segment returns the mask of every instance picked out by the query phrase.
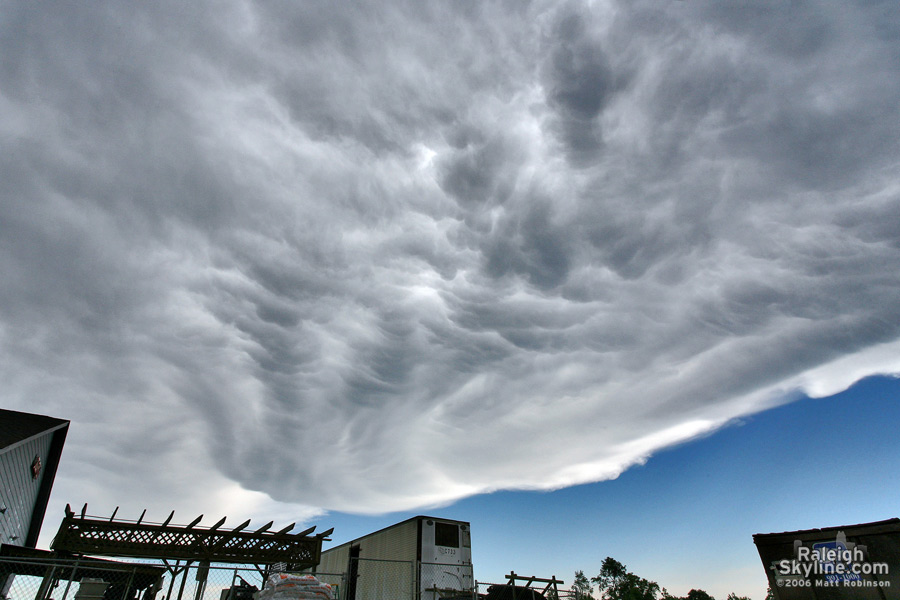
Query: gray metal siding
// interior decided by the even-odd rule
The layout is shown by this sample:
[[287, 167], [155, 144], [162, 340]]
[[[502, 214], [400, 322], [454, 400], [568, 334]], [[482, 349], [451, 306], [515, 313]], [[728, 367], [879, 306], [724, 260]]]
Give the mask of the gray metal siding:
[[[359, 546], [355, 600], [379, 600], [385, 598], [398, 598], [431, 600], [436, 596], [434, 591], [424, 591], [433, 588], [459, 590], [462, 595], [473, 588], [469, 523], [451, 520], [419, 516], [323, 551], [317, 573], [349, 573], [349, 560], [351, 547]], [[466, 527], [465, 535], [460, 535], [458, 548], [436, 547], [434, 530], [436, 522]], [[345, 579], [341, 597], [346, 597], [349, 584]], [[420, 540], [420, 527], [423, 531]]]
[[[48, 432], [17, 444], [0, 452], [0, 511], [5, 507], [5, 512], [0, 512], [0, 542], [15, 545], [24, 545], [28, 534], [43, 479], [48, 473], [49, 452], [54, 432]], [[40, 458], [42, 465], [40, 475], [33, 480], [31, 465], [36, 455]]]
[[360, 558], [387, 560], [415, 561], [417, 557], [417, 521], [406, 521], [396, 526], [362, 538], [357, 542], [360, 546]]
[[341, 574], [346, 572], [348, 564], [350, 547], [347, 544], [321, 553], [321, 559], [319, 564], [315, 571], [319, 573]]
[[[364, 536], [322, 552], [322, 559], [329, 558], [329, 565], [339, 555], [344, 556], [343, 569], [345, 570], [350, 547], [354, 545], [360, 545], [360, 558], [366, 559], [415, 561], [417, 557], [418, 546], [418, 519], [410, 519], [387, 528]], [[324, 572], [320, 563], [320, 570]]]

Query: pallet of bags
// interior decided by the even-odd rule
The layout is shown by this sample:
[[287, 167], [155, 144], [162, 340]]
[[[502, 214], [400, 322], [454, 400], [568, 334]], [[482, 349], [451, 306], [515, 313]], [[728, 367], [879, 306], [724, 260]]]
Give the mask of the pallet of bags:
[[313, 575], [297, 575], [286, 573], [274, 573], [266, 580], [264, 589], [258, 593], [258, 600], [334, 600], [333, 588], [328, 584], [320, 581]]

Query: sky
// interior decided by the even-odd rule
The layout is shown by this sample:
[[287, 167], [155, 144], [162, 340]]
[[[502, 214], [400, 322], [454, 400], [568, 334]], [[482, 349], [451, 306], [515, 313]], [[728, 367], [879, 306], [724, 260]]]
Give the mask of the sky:
[[[716, 594], [739, 576], [760, 583], [749, 535], [897, 516], [881, 503], [890, 479], [859, 455], [853, 469], [858, 483], [843, 509], [812, 511], [794, 506], [805, 480], [826, 496], [838, 482], [834, 464], [809, 449], [832, 443], [869, 445], [866, 429], [894, 424], [900, 356], [900, 15], [896, 2], [774, 0], [353, 2], [283, 1], [29, 3], [0, 1], [0, 406], [72, 420], [45, 530], [66, 503], [131, 514], [223, 515], [328, 524], [363, 533], [407, 515], [440, 511], [471, 521], [486, 550], [472, 549], [490, 577], [507, 572], [506, 523], [564, 530], [558, 573], [597, 570], [606, 553], [675, 591], [689, 571], [670, 549], [647, 551], [647, 535], [624, 525], [654, 522], [677, 540], [723, 532], [701, 587]], [[771, 486], [764, 500], [741, 493], [716, 527], [703, 524], [715, 498], [733, 497], [747, 480]], [[600, 512], [622, 532], [594, 546], [601, 527], [581, 528], [572, 514], [600, 519]], [[523, 541], [515, 547], [516, 565], [547, 554]], [[885, 442], [882, 466], [888, 470], [897, 447]]]

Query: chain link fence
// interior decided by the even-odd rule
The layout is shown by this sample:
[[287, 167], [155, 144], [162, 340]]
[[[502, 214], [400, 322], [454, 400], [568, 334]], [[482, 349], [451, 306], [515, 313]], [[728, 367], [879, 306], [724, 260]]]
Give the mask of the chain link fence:
[[[267, 574], [264, 569], [229, 565], [203, 565], [172, 562], [121, 562], [90, 559], [35, 559], [0, 557], [0, 600], [253, 600], [253, 593], [263, 588]], [[577, 600], [573, 591], [565, 589], [549, 590], [541, 596], [522, 593], [523, 587], [510, 588], [507, 583], [495, 584], [474, 580], [472, 565], [458, 565], [414, 562], [358, 558], [351, 561], [347, 573], [312, 572], [321, 581], [331, 585], [337, 600]]]
[[97, 600], [134, 600], [158, 586], [165, 569], [148, 565], [104, 563], [100, 561], [58, 560], [11, 558], [1, 557], [0, 562], [0, 596], [12, 600]]
[[312, 573], [322, 580], [336, 588], [336, 600], [475, 600], [475, 584], [471, 565], [456, 565], [432, 563], [419, 563], [407, 561], [361, 558], [350, 559], [347, 573], [343, 575]]
[[[92, 560], [30, 559], [0, 557], [0, 599], [5, 600], [252, 600], [252, 594], [264, 586], [266, 573], [262, 570], [250, 567], [171, 563], [136, 563]], [[335, 578], [323, 579], [330, 584]], [[335, 579], [340, 583], [339, 574]]]
[[348, 578], [342, 594], [337, 600], [412, 600], [414, 596], [415, 569], [413, 563], [409, 561], [387, 560], [356, 558], [350, 561]]
[[420, 580], [421, 600], [470, 600], [474, 598], [475, 592], [475, 584], [472, 565], [461, 565], [430, 563], [421, 563], [420, 574]]
[[[263, 588], [267, 574], [263, 569], [223, 565], [203, 565], [172, 562], [154, 563], [120, 562], [91, 560], [31, 559], [0, 557], [0, 600], [253, 600], [253, 593]], [[332, 586], [336, 600], [417, 600], [415, 566], [413, 562], [369, 559], [357, 559], [351, 563], [351, 573], [313, 573], [319, 580]], [[435, 582], [444, 585], [438, 577]]]

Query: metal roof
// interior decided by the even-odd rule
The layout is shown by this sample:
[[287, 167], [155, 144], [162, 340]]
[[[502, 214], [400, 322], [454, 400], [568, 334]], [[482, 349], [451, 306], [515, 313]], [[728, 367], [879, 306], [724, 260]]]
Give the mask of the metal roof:
[[20, 412], [0, 408], [0, 450], [4, 450], [26, 440], [41, 434], [67, 426], [69, 421], [43, 415]]
[[892, 518], [886, 520], [849, 525], [838, 526], [772, 533], [758, 533], [753, 535], [754, 541], [759, 540], [766, 540], [783, 536], [794, 536], [810, 534], [828, 533], [842, 531], [854, 531], [862, 529], [869, 530], [875, 530], [896, 531], [900, 530], [900, 518]]

